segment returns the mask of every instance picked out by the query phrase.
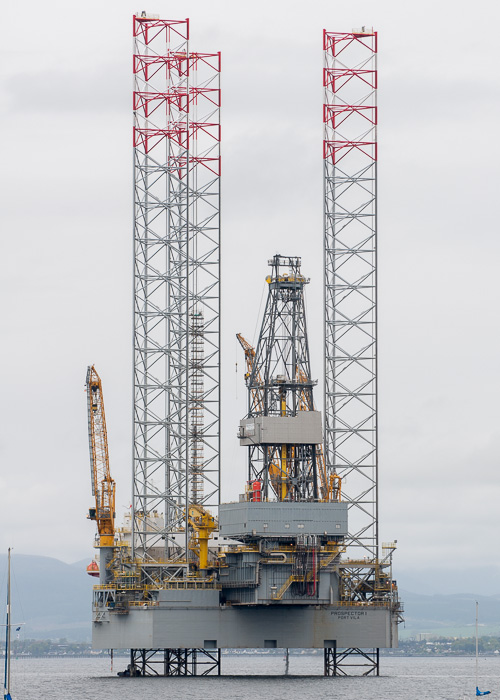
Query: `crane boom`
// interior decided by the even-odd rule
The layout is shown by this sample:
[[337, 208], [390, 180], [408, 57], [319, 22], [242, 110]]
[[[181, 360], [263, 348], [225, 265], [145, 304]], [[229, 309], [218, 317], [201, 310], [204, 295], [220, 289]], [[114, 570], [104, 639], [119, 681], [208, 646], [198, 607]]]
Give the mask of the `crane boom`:
[[[236, 337], [244, 351], [246, 366], [245, 380], [248, 385], [254, 367], [255, 351], [253, 347], [239, 332]], [[253, 388], [252, 391], [253, 400], [259, 411], [263, 411], [263, 403], [262, 390], [259, 388]], [[256, 378], [258, 386], [262, 385], [262, 381], [259, 371]]]
[[88, 366], [86, 382], [88, 410], [88, 423], [92, 492], [95, 499], [95, 508], [89, 509], [89, 518], [96, 521], [101, 547], [112, 547], [114, 543], [115, 525], [115, 483], [110, 474], [107, 435], [103, 397], [101, 380], [94, 366]]

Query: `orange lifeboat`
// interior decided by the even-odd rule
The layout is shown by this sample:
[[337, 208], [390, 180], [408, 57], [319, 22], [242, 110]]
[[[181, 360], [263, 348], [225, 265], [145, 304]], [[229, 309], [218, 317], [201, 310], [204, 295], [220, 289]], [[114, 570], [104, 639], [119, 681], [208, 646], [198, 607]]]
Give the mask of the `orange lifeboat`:
[[93, 560], [87, 567], [87, 574], [94, 577], [99, 577], [99, 566], [95, 560]]

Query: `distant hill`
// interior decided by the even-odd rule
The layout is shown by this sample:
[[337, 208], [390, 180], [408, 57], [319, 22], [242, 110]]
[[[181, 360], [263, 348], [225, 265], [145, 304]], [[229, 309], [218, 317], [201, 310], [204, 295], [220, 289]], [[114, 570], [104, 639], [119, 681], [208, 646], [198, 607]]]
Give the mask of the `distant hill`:
[[[25, 622], [21, 635], [25, 638], [44, 639], [48, 638], [82, 642], [91, 640], [91, 610], [92, 586], [98, 580], [87, 575], [86, 567], [91, 558], [70, 564], [48, 557], [14, 553], [12, 563], [13, 618], [15, 622]], [[476, 595], [469, 593], [457, 593], [446, 595], [429, 595], [417, 594], [404, 589], [400, 591], [405, 610], [405, 624], [399, 628], [401, 638], [415, 637], [423, 633], [447, 636], [472, 636], [474, 632], [476, 599], [480, 604], [480, 634], [500, 636], [500, 595]], [[7, 556], [0, 554], [0, 610], [4, 609]]]
[[[12, 557], [12, 590], [13, 620], [25, 623], [21, 633], [24, 638], [51, 639], [66, 638], [71, 641], [91, 641], [91, 611], [92, 587], [96, 580], [86, 574], [86, 567], [90, 559], [70, 565], [53, 558], [15, 553]], [[6, 589], [7, 554], [2, 554], [0, 558], [1, 601], [5, 601]], [[5, 609], [2, 602], [1, 609]]]
[[404, 627], [400, 627], [400, 637], [405, 638], [428, 632], [435, 635], [450, 636], [475, 636], [475, 602], [479, 601], [479, 632], [481, 636], [500, 636], [500, 595], [484, 596], [469, 594], [433, 595], [423, 595], [401, 590], [400, 595], [404, 605], [404, 611], [405, 622]]

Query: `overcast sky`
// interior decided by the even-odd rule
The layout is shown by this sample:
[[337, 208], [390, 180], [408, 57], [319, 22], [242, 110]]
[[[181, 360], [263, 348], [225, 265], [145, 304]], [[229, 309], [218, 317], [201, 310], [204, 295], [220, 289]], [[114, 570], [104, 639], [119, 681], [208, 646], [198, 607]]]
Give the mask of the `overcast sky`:
[[[236, 441], [237, 420], [245, 414], [244, 361], [234, 337], [238, 331], [254, 342], [268, 259], [274, 253], [303, 256], [303, 272], [312, 278], [307, 293], [314, 374], [322, 378], [322, 158], [322, 30], [347, 31], [364, 23], [379, 31], [379, 201], [380, 513], [382, 540], [398, 539], [395, 572], [408, 588], [429, 585], [430, 578], [449, 582], [449, 589], [497, 592], [499, 484], [499, 252], [498, 218], [500, 89], [499, 80], [498, 4], [491, 2], [315, 1], [311, 3], [207, 0], [150, 4], [143, 8], [171, 19], [191, 18], [191, 49], [223, 52], [223, 499], [235, 498], [244, 486], [246, 452]], [[142, 8], [123, 0], [41, 3], [28, 0], [3, 8], [1, 107], [2, 131], [2, 329], [3, 371], [1, 411], [0, 549], [51, 556], [70, 562], [91, 556], [95, 524], [85, 519], [91, 499], [84, 383], [87, 364], [95, 363], [103, 381], [113, 475], [118, 484], [118, 514], [130, 505], [131, 478], [132, 312], [132, 155], [131, 151], [132, 13]]]

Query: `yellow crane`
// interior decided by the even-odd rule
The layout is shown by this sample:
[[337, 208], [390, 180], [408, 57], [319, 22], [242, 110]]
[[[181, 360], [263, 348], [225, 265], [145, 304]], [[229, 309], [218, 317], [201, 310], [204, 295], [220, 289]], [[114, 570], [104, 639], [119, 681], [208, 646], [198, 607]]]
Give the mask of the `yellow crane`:
[[99, 538], [99, 547], [113, 547], [115, 531], [115, 483], [110, 474], [107, 435], [103, 397], [101, 380], [94, 366], [88, 366], [86, 382], [88, 411], [88, 424], [91, 472], [92, 494], [95, 498], [95, 507], [89, 509], [89, 518], [96, 521]]
[[[251, 344], [240, 334], [237, 334], [236, 337], [244, 351], [246, 365], [245, 380], [248, 384], [253, 368], [255, 357], [255, 350]], [[262, 389], [258, 388], [262, 385], [262, 380], [259, 372], [257, 375], [256, 380], [257, 388], [252, 388], [252, 401], [256, 410], [263, 412], [263, 404]]]

